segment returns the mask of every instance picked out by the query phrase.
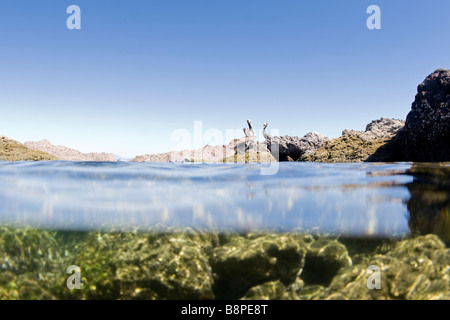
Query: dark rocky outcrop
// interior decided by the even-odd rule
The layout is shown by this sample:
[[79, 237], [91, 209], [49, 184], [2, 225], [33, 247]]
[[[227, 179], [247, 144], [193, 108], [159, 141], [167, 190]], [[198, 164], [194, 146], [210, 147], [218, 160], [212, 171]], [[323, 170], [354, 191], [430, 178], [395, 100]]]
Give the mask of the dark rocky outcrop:
[[306, 157], [311, 155], [323, 145], [328, 139], [327, 137], [317, 132], [309, 132], [304, 137], [300, 138], [296, 136], [273, 136], [275, 137], [267, 136], [266, 141], [267, 147], [271, 152], [274, 156], [278, 152], [280, 161], [296, 161], [302, 157]]
[[410, 161], [435, 162], [440, 161], [450, 161], [450, 70], [438, 69], [431, 74], [418, 86], [417, 93], [410, 112], [407, 116], [404, 130], [401, 133], [401, 144], [403, 155], [403, 160]]

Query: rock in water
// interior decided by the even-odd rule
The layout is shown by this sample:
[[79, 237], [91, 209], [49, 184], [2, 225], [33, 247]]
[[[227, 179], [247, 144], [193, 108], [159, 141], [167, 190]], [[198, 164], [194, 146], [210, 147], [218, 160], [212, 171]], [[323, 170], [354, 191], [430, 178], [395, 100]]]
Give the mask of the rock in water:
[[[249, 238], [239, 237], [234, 238], [224, 245], [214, 249], [212, 256], [210, 260], [212, 269], [215, 275], [215, 290], [216, 298], [221, 299], [234, 299], [242, 297], [251, 287], [258, 286], [271, 281], [280, 281], [286, 285], [294, 282], [301, 270], [304, 264], [305, 251], [306, 246], [301, 239], [297, 239], [295, 236], [268, 234], [253, 239]], [[268, 290], [260, 288], [255, 290], [260, 293]], [[250, 295], [254, 296], [255, 292]]]
[[402, 143], [404, 160], [411, 161], [422, 161], [427, 162], [446, 161], [450, 161], [450, 127], [449, 123], [450, 117], [450, 70], [438, 69], [428, 76], [418, 87], [418, 92], [412, 105], [412, 108], [407, 117], [405, 127], [402, 133]]
[[57, 296], [67, 299], [105, 299], [109, 300], [120, 299], [130, 300], [134, 299], [141, 300], [163, 299], [176, 300], [198, 299], [205, 300], [214, 299], [212, 288], [213, 280], [208, 258], [208, 254], [212, 251], [215, 235], [198, 232], [188, 228], [171, 233], [111, 233], [93, 232], [86, 235], [83, 246], [79, 247], [68, 263], [75, 264], [81, 268], [83, 279], [89, 284], [80, 290], [66, 290], [63, 285]]
[[329, 162], [341, 162], [345, 163], [350, 162], [377, 162], [392, 161], [396, 160], [397, 146], [396, 134], [404, 127], [404, 120], [382, 118], [373, 121], [367, 125], [365, 131], [344, 130], [341, 137], [326, 141], [320, 149], [309, 155], [302, 156], [300, 160], [303, 161]]
[[317, 132], [309, 132], [304, 137], [300, 138], [296, 136], [290, 136], [272, 137], [266, 140], [267, 147], [273, 154], [277, 152], [274, 148], [274, 142], [277, 141], [278, 145], [279, 157], [280, 161], [289, 161], [289, 158], [296, 161], [303, 156], [306, 156], [312, 154], [320, 148], [325, 142], [329, 140], [327, 137]]
[[352, 265], [352, 261], [345, 246], [336, 240], [324, 239], [320, 239], [315, 241], [309, 245], [307, 254], [305, 260], [305, 266], [301, 276], [305, 283], [312, 284], [329, 285], [330, 282], [340, 269], [344, 267], [348, 267]]
[[[444, 243], [435, 235], [427, 235], [392, 243], [392, 245], [382, 246], [378, 249], [379, 253], [362, 259], [358, 264], [340, 269], [338, 273], [320, 299], [383, 300], [387, 299], [416, 300], [435, 300], [439, 299], [446, 300], [450, 298], [449, 289], [450, 283], [449, 279], [450, 271], [448, 267], [450, 263], [450, 249], [446, 248]], [[373, 280], [369, 277], [374, 274], [368, 270], [369, 266], [379, 267], [379, 288], [369, 288], [367, 284]]]

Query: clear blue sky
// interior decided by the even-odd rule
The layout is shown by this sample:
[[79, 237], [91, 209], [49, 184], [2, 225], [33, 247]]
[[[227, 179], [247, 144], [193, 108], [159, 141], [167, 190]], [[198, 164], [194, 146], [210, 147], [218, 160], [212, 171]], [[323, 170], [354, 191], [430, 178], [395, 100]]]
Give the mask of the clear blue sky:
[[[135, 155], [170, 151], [176, 143], [170, 139], [173, 131], [182, 128], [193, 131], [194, 121], [203, 121], [203, 129], [216, 128], [224, 133], [226, 129], [241, 129], [246, 125], [245, 120], [250, 118], [258, 128], [265, 122], [282, 134], [302, 136], [310, 131], [318, 131], [330, 137], [338, 137], [343, 129], [363, 130], [369, 121], [383, 117], [405, 119], [415, 95], [417, 86], [430, 73], [439, 67], [450, 68], [450, 0], [411, 1], [351, 0], [130, 0], [126, 1], [76, 0], [16, 0], [0, 2], [0, 134], [20, 141], [48, 139], [53, 143], [78, 149], [83, 152], [104, 151], [131, 157]], [[73, 3], [81, 8], [81, 30], [67, 30], [67, 7]], [[367, 7], [373, 3], [381, 8], [381, 30], [367, 30]]]

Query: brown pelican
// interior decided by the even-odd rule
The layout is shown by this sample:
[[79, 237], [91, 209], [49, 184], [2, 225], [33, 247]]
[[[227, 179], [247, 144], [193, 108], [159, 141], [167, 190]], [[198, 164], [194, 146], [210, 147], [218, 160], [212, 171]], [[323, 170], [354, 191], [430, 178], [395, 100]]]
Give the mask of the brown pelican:
[[268, 123], [267, 122], [263, 124], [263, 135], [266, 140], [271, 140], [272, 136], [271, 138], [271, 135], [266, 132], [266, 129], [268, 125]]
[[252, 126], [252, 124], [251, 120], [247, 120], [247, 121], [249, 128], [250, 129], [244, 128], [243, 130], [246, 137], [253, 137], [255, 136]]

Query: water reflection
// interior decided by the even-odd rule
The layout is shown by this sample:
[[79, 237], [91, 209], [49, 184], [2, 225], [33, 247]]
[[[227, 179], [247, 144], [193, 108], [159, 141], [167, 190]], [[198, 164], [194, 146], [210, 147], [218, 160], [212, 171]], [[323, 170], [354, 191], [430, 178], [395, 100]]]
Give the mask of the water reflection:
[[199, 228], [241, 231], [256, 230], [288, 231], [298, 230], [323, 232], [362, 237], [390, 237], [413, 233], [436, 233], [447, 241], [450, 237], [450, 224], [449, 211], [450, 197], [449, 166], [444, 164], [343, 164], [281, 163], [279, 173], [273, 176], [261, 176], [259, 165], [205, 165], [80, 163], [50, 162], [46, 163], [0, 163], [0, 224], [23, 226], [27, 225], [62, 230], [134, 229], [160, 225], [177, 227], [188, 226]]
[[406, 185], [411, 195], [407, 203], [407, 207], [410, 214], [408, 225], [412, 233], [423, 234], [428, 234], [430, 233], [438, 235], [442, 240], [446, 242], [450, 241], [450, 168], [449, 164], [414, 164], [407, 173], [414, 176], [414, 181]]

